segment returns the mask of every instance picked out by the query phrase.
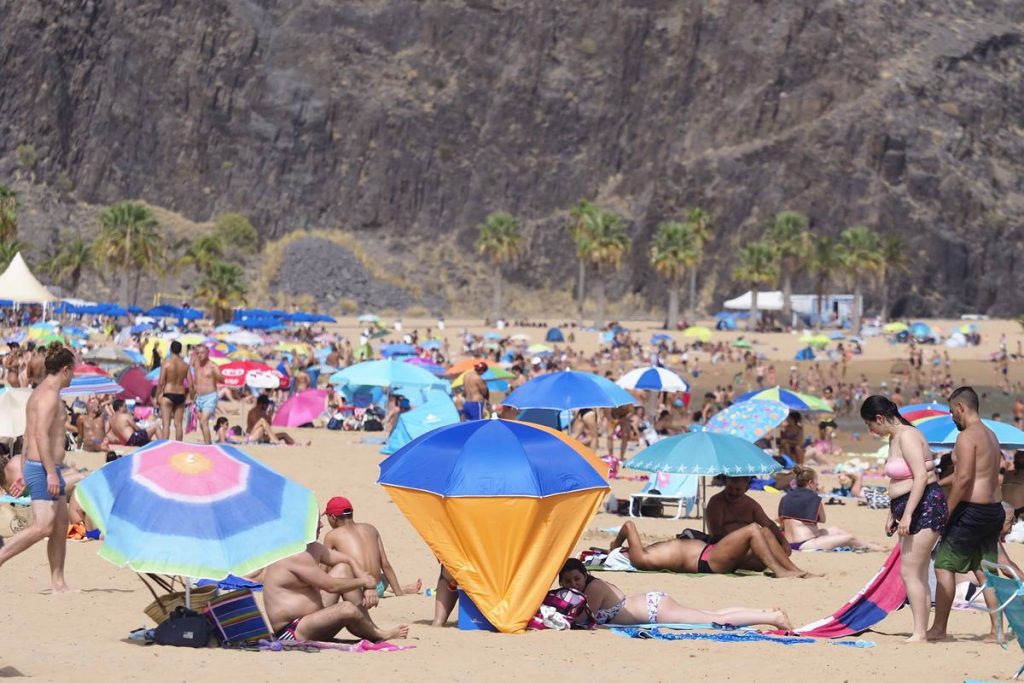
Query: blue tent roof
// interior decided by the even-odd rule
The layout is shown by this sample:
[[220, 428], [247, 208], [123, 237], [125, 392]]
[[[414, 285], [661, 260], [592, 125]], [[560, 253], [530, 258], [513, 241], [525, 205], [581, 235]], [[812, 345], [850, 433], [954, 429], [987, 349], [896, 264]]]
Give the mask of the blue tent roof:
[[460, 416], [451, 399], [442, 393], [434, 392], [426, 403], [399, 416], [397, 424], [385, 446], [381, 448], [380, 452], [389, 455], [414, 439], [434, 429], [459, 422]]

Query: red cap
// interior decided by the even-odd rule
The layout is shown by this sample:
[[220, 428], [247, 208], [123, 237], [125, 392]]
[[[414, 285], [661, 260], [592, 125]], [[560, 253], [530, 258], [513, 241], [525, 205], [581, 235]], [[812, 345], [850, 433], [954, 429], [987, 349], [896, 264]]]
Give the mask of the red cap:
[[482, 374], [486, 372], [489, 366], [484, 362], [479, 362], [474, 365], [474, 369], [478, 374]]
[[327, 504], [325, 509], [324, 514], [337, 517], [347, 514], [351, 514], [353, 511], [352, 503], [345, 497], [337, 496], [330, 499]]

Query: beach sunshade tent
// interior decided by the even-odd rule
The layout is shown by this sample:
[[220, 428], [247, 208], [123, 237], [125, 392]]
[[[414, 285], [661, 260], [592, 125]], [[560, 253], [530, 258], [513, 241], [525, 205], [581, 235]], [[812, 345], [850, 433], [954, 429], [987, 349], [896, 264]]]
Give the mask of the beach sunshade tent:
[[0, 438], [16, 438], [24, 435], [26, 426], [26, 410], [28, 400], [33, 390], [29, 388], [9, 388], [0, 393]]
[[826, 401], [818, 397], [792, 391], [776, 386], [768, 388], [745, 393], [735, 398], [734, 403], [739, 403], [751, 400], [769, 400], [782, 402], [791, 409], [801, 412], [831, 412], [832, 409]]
[[318, 513], [315, 497], [309, 489], [292, 482], [233, 446], [157, 441], [94, 472], [79, 484], [74, 495], [105, 537], [98, 555], [118, 566], [128, 566], [138, 572], [150, 572], [220, 580], [229, 574], [244, 575], [302, 550], [315, 539]]
[[628, 392], [609, 380], [596, 374], [576, 371], [559, 371], [534, 378], [517, 388], [501, 402], [520, 409], [529, 408], [542, 408], [564, 410], [605, 407], [610, 408], [635, 404], [635, 399]]
[[109, 377], [89, 374], [73, 376], [70, 386], [60, 390], [61, 397], [85, 396], [103, 394], [121, 394], [125, 388]]
[[628, 390], [645, 390], [674, 393], [679, 392], [689, 393], [690, 389], [689, 384], [677, 374], [664, 368], [656, 367], [634, 369], [615, 381], [617, 385]]
[[15, 304], [28, 303], [48, 303], [56, 300], [52, 293], [35, 278], [19, 252], [15, 254], [7, 268], [0, 276], [0, 300], [10, 301]]
[[734, 404], [712, 416], [705, 427], [705, 431], [732, 435], [752, 443], [767, 436], [786, 419], [791, 409], [781, 401], [753, 400]]
[[[549, 328], [545, 336], [545, 341], [556, 343], [560, 343], [565, 342], [565, 336], [559, 328]], [[526, 335], [518, 335], [517, 336], [523, 337]]]
[[461, 417], [452, 400], [446, 395], [439, 395], [435, 391], [426, 402], [419, 406], [399, 415], [396, 425], [387, 442], [380, 452], [384, 454], [392, 454], [416, 438], [428, 432], [441, 427], [459, 423]]
[[695, 339], [704, 343], [709, 342], [712, 336], [712, 332], [709, 328], [701, 326], [692, 326], [687, 328], [683, 332], [683, 336], [689, 338]]
[[507, 633], [522, 631], [534, 615], [566, 558], [570, 555], [609, 489], [606, 479], [607, 466], [587, 447], [553, 430], [525, 423], [500, 420], [479, 420], [438, 428], [411, 441], [382, 463], [379, 482], [469, 598], [496, 630]]
[[[946, 449], [951, 449], [955, 444], [959, 433], [950, 414], [918, 421], [917, 426], [932, 447]], [[1024, 432], [1011, 424], [991, 420], [983, 419], [982, 423], [992, 431], [1002, 448], [1011, 449], [1024, 449]]]
[[328, 392], [320, 389], [310, 389], [295, 394], [290, 398], [275, 412], [272, 424], [276, 426], [289, 427], [296, 427], [313, 422], [320, 417], [325, 411]]
[[389, 388], [400, 386], [430, 386], [449, 390], [449, 383], [414, 365], [396, 360], [379, 360], [358, 363], [331, 375], [328, 381], [333, 385], [374, 386]]

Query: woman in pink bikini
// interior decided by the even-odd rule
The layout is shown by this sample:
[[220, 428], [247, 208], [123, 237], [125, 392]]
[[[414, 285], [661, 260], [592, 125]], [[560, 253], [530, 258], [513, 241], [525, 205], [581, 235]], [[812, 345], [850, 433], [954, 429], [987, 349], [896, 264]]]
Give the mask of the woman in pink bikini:
[[944, 531], [948, 513], [945, 495], [938, 484], [928, 444], [922, 433], [901, 416], [897, 405], [885, 396], [874, 395], [867, 398], [861, 406], [861, 416], [872, 434], [890, 437], [888, 458], [884, 469], [889, 479], [890, 513], [886, 525], [887, 536], [899, 532], [901, 552], [901, 575], [905, 584], [914, 622], [914, 631], [908, 642], [925, 642], [931, 601], [928, 580], [929, 561], [932, 549]]

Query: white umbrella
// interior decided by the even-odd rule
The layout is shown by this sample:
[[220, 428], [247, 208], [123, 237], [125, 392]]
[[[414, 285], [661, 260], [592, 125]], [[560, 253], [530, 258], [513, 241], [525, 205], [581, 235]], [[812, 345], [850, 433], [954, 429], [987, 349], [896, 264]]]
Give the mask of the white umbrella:
[[229, 342], [239, 345], [248, 346], [257, 346], [264, 343], [263, 337], [255, 333], [248, 331], [242, 331], [227, 335], [224, 339]]

